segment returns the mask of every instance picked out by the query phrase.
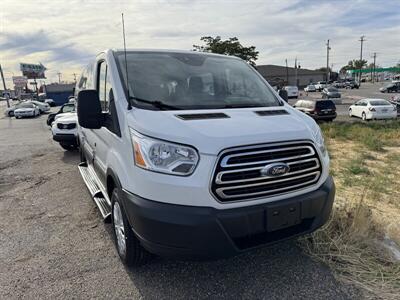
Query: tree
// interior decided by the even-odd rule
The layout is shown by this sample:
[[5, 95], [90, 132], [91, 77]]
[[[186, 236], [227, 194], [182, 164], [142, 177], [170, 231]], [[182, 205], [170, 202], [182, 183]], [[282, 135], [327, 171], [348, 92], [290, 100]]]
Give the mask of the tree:
[[254, 46], [244, 47], [239, 41], [237, 37], [230, 38], [227, 40], [222, 40], [220, 36], [213, 37], [209, 36], [204, 36], [199, 40], [204, 41], [205, 45], [193, 45], [193, 51], [208, 52], [236, 56], [246, 61], [253, 66], [256, 66], [255, 62], [258, 58], [259, 51], [254, 50], [257, 48]]
[[368, 62], [366, 62], [368, 61], [363, 59], [362, 61], [353, 59], [355, 60], [353, 60], [349, 61], [347, 65], [342, 67], [340, 70], [340, 73], [345, 73], [349, 70], [356, 70], [361, 69], [365, 66], [366, 66]]

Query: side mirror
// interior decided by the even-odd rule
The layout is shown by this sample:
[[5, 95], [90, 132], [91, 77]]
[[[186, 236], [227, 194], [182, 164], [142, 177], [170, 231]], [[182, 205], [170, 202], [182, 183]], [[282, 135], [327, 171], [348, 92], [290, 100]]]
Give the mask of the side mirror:
[[286, 102], [288, 102], [288, 94], [286, 90], [282, 89], [280, 89], [279, 92], [279, 96]]
[[77, 112], [79, 125], [85, 128], [92, 129], [100, 129], [103, 125], [105, 120], [105, 116], [102, 112], [101, 104], [99, 98], [98, 94], [96, 90], [82, 90], [78, 92], [77, 107]]

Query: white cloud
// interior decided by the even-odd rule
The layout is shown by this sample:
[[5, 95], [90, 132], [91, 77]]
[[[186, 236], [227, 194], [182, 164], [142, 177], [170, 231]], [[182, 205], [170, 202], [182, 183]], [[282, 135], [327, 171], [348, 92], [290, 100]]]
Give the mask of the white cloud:
[[0, 15], [0, 49], [1, 53], [0, 60], [5, 71], [19, 73], [18, 66], [19, 61], [35, 63], [41, 61], [50, 69], [47, 73], [50, 80], [56, 80], [58, 71], [63, 72], [63, 79], [73, 80], [73, 73], [78, 73], [86, 60], [105, 48], [122, 48], [121, 23], [121, 12], [124, 12], [127, 32], [127, 45], [132, 48], [158, 48], [191, 49], [193, 44], [199, 44], [201, 35], [220, 35], [224, 38], [237, 36], [244, 45], [255, 45], [260, 54], [258, 64], [283, 64], [286, 57], [293, 64], [296, 56], [304, 68], [317, 68], [325, 65], [326, 39], [331, 39], [331, 61], [336, 69], [359, 55], [359, 36], [365, 34], [367, 38], [364, 49], [364, 57], [369, 58], [373, 51], [378, 53], [378, 63], [387, 66], [392, 65], [400, 59], [400, 2], [395, 0], [382, 3], [378, 1], [316, 1], [312, 0], [276, 1], [98, 1], [91, 0], [76, 1], [25, 1], [3, 0]]

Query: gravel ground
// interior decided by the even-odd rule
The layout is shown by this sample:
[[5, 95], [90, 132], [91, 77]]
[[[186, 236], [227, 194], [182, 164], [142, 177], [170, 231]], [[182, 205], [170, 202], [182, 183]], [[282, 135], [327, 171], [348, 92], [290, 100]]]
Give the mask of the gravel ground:
[[111, 298], [125, 299], [130, 298], [165, 299], [212, 298], [230, 299], [234, 298], [297, 299], [352, 299], [360, 297], [357, 290], [337, 282], [328, 268], [302, 253], [294, 241], [284, 242], [230, 259], [211, 262], [186, 262], [167, 260], [158, 258], [149, 264], [136, 269], [128, 270], [121, 264], [113, 244], [111, 226], [104, 223], [77, 170], [78, 153], [64, 152], [51, 138], [51, 133], [45, 123], [46, 116], [32, 119], [5, 118], [0, 107], [0, 215], [0, 299]]

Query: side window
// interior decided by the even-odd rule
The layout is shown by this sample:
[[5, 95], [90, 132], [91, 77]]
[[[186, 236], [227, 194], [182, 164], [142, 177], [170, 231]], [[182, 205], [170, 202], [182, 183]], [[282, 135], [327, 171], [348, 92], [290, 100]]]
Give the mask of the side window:
[[108, 111], [107, 94], [106, 87], [107, 67], [106, 63], [107, 62], [103, 61], [98, 65], [98, 81], [97, 88], [102, 109], [104, 112]]
[[93, 63], [91, 63], [87, 66], [86, 73], [87, 74], [86, 87], [88, 89], [92, 89], [94, 88], [93, 79]]

